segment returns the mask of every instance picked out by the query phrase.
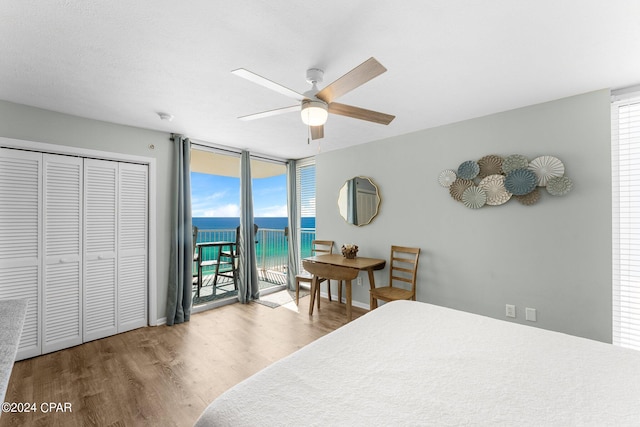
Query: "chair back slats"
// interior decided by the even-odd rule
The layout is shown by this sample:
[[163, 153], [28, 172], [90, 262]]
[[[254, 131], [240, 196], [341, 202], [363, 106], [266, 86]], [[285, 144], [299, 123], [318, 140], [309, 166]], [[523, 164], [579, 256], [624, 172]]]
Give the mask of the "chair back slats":
[[333, 249], [334, 242], [329, 240], [312, 240], [312, 255], [325, 254], [331, 254]]
[[401, 281], [412, 284], [413, 282], [412, 278], [402, 277], [396, 276], [392, 276], [392, 282], [395, 281]]
[[420, 248], [414, 248], [402, 246], [391, 246], [390, 265], [389, 287], [393, 287], [395, 282], [399, 285], [397, 282], [409, 283], [411, 292], [415, 295], [416, 279], [418, 267], [418, 261], [420, 252]]

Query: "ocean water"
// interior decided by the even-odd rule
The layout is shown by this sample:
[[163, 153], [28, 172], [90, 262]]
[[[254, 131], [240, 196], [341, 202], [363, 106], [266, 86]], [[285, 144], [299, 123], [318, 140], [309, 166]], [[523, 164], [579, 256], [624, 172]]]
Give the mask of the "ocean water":
[[[266, 239], [269, 241], [261, 241], [261, 237], [266, 236], [259, 232], [258, 244], [256, 246], [256, 255], [258, 262], [268, 265], [282, 264], [282, 260], [287, 258], [288, 245], [283, 233], [267, 233], [272, 236], [276, 235], [281, 236], [282, 240], [277, 241]], [[192, 220], [193, 225], [197, 226], [199, 230], [235, 230], [240, 221], [238, 217], [194, 217]], [[257, 217], [253, 220], [258, 226], [260, 230], [284, 230], [288, 225], [288, 217]], [[301, 256], [304, 257], [311, 255], [311, 241], [314, 237], [316, 233], [303, 233], [301, 240]], [[315, 231], [315, 218], [311, 217], [303, 217], [301, 221], [302, 228], [311, 231]], [[203, 254], [203, 259], [214, 259], [216, 255], [215, 248], [206, 248]], [[197, 241], [202, 241], [200, 237]]]

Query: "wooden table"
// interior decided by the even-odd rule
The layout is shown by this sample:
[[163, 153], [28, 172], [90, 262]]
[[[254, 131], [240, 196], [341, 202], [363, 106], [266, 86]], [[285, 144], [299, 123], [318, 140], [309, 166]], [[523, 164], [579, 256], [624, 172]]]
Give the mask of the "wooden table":
[[[383, 269], [386, 263], [384, 259], [369, 258], [363, 257], [357, 257], [354, 259], [348, 259], [340, 254], [326, 254], [309, 257], [304, 259], [307, 261], [322, 263], [352, 268], [362, 271], [367, 271], [371, 290], [375, 287], [375, 283], [373, 271]], [[346, 288], [346, 314], [349, 321], [352, 319], [352, 292], [351, 283], [347, 281]], [[313, 308], [316, 296], [315, 287], [317, 284], [317, 280], [314, 276], [312, 283], [311, 295], [309, 309], [309, 315], [313, 314]], [[325, 277], [328, 279], [335, 279], [330, 277]]]
[[[215, 265], [215, 269], [213, 285], [213, 292], [215, 295], [216, 288], [216, 284], [219, 273], [219, 269], [221, 264], [221, 255], [225, 247], [228, 247], [230, 253], [234, 253], [234, 250], [236, 243], [228, 241], [213, 241], [211, 242], [200, 242], [196, 244], [199, 256], [198, 263], [198, 281], [196, 294], [199, 298], [200, 289], [203, 285], [202, 272], [202, 266], [208, 266]], [[203, 260], [203, 249], [207, 247], [218, 247], [218, 252], [215, 260]], [[233, 278], [235, 287], [237, 286], [235, 274], [235, 265], [233, 260], [231, 260]]]

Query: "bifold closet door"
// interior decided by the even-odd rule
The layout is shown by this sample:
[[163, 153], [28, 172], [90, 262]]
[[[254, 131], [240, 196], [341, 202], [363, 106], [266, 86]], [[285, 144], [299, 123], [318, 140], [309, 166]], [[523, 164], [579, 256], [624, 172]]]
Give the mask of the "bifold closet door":
[[84, 287], [84, 341], [93, 340], [147, 325], [148, 239], [148, 167], [143, 165], [86, 159], [85, 166]]
[[29, 302], [17, 355], [18, 360], [38, 355], [41, 351], [40, 325], [41, 321], [41, 260], [42, 256], [41, 245], [41, 201], [42, 155], [38, 153], [0, 148], [0, 300], [26, 298]]
[[118, 332], [126, 331], [147, 325], [147, 298], [148, 264], [147, 258], [148, 240], [148, 166], [128, 163], [119, 163], [119, 198], [118, 234]]
[[43, 280], [43, 331], [42, 354], [77, 345], [82, 343], [82, 228], [83, 158], [58, 155], [43, 154], [43, 243], [44, 257]]
[[85, 159], [84, 180], [84, 212], [85, 216], [84, 233], [84, 341], [89, 341], [117, 334], [117, 228], [118, 206], [117, 201], [118, 179], [118, 162], [89, 159]]

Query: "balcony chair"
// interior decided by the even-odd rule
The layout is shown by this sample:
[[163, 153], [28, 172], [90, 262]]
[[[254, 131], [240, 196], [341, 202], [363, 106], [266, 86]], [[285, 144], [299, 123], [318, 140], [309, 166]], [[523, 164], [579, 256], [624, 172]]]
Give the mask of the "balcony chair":
[[[312, 240], [311, 254], [312, 256], [324, 254], [331, 254], [333, 249], [334, 241], [324, 240]], [[300, 274], [296, 275], [296, 304], [299, 303], [300, 282], [305, 282], [311, 284], [312, 278], [312, 274], [304, 269]], [[325, 278], [320, 278], [317, 289], [317, 300], [318, 308], [320, 305], [320, 283], [327, 281], [328, 298], [331, 302], [331, 281]], [[338, 283], [338, 294], [339, 302], [341, 302], [342, 288], [342, 282], [341, 279]]]
[[[391, 246], [389, 284], [386, 286], [376, 287], [370, 290], [370, 306], [371, 310], [377, 308], [377, 300], [381, 300], [387, 302], [397, 300], [416, 300], [416, 281], [420, 248], [416, 248], [397, 246]], [[399, 284], [405, 285], [402, 287], [396, 286]], [[407, 284], [409, 285], [407, 290]]]
[[[217, 281], [219, 277], [231, 278], [233, 282], [235, 291], [238, 289], [238, 274], [237, 267], [239, 255], [237, 250], [240, 238], [240, 225], [236, 229], [235, 244], [227, 250], [220, 248], [218, 260], [213, 260], [208, 262], [208, 265], [216, 265], [213, 284], [214, 288], [214, 293], [217, 285]], [[258, 225], [254, 224], [254, 231], [253, 236], [256, 237], [259, 229]], [[230, 266], [230, 270], [220, 271], [220, 266]]]

